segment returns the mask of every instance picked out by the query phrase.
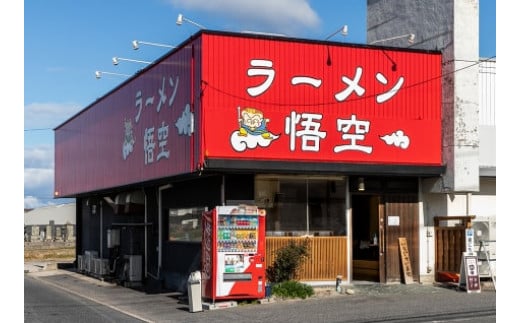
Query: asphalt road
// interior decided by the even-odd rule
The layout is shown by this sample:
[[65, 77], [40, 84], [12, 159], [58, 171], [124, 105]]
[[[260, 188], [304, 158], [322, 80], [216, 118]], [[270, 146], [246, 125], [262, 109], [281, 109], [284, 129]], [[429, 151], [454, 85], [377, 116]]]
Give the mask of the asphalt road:
[[74, 322], [79, 323], [83, 322], [87, 323], [96, 322], [144, 322], [125, 314], [118, 310], [106, 306], [57, 288], [53, 285], [44, 282], [44, 281], [25, 275], [24, 278], [24, 322], [46, 322], [53, 323], [62, 322], [67, 323]]

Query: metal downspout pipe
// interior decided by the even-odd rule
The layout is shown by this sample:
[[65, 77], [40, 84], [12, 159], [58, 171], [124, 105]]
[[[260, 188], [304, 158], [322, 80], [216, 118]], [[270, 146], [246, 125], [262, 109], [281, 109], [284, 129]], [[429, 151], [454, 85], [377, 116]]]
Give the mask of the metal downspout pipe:
[[171, 188], [172, 187], [171, 183], [166, 185], [162, 186], [159, 187], [158, 192], [158, 256], [157, 275], [156, 279], [158, 280], [160, 276], [161, 269], [162, 263], [162, 239], [163, 241], [162, 232], [163, 231], [162, 224], [162, 191], [166, 189]]
[[99, 211], [100, 217], [100, 249], [99, 256], [102, 260], [103, 258], [103, 204], [101, 200], [100, 203]]
[[146, 192], [143, 187], [143, 189], [142, 190], [145, 198], [144, 199], [144, 267], [145, 279], [148, 275], [148, 241], [147, 243], [148, 237], [148, 225], [147, 214], [148, 210], [147, 207], [147, 197]]
[[467, 216], [471, 215], [471, 204], [472, 194], [471, 192], [467, 192], [466, 195], [466, 214]]
[[351, 194], [349, 189], [350, 185], [350, 177], [347, 176], [345, 180], [345, 212], [346, 222], [347, 248], [347, 254], [348, 252], [347, 261], [347, 267], [348, 277], [346, 277], [346, 283], [351, 284], [353, 276], [352, 271], [352, 255], [353, 251], [352, 244], [352, 224], [351, 201]]

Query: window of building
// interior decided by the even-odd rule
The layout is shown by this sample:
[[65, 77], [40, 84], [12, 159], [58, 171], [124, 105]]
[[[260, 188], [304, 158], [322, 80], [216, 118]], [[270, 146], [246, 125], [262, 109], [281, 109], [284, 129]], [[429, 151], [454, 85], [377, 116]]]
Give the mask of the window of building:
[[345, 179], [340, 177], [270, 176], [258, 175], [255, 181], [255, 202], [258, 206], [266, 209], [266, 234], [273, 236], [300, 236], [304, 235], [331, 236], [346, 235], [346, 213], [345, 209], [346, 189]]
[[202, 218], [202, 212], [207, 211], [207, 207], [193, 207], [189, 208], [175, 208], [169, 209], [169, 241], [202, 241], [202, 236], [201, 224]]

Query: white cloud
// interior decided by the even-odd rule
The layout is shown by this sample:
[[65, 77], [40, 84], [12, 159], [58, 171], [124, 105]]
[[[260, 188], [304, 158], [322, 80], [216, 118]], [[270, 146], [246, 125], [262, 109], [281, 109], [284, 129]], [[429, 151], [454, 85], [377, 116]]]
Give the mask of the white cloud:
[[24, 162], [25, 166], [24, 171], [24, 208], [32, 208], [47, 204], [53, 199], [54, 185], [54, 164], [53, 147], [50, 145], [41, 145], [34, 147], [25, 147], [24, 158]]
[[54, 204], [53, 200], [54, 184], [54, 168], [24, 168], [24, 208], [32, 208], [39, 207], [43, 205]]
[[33, 208], [50, 204], [55, 204], [53, 196], [54, 188], [54, 148], [53, 135], [51, 131], [40, 132], [39, 129], [53, 129], [64, 121], [78, 112], [82, 109], [81, 105], [69, 103], [33, 103], [25, 106], [24, 111], [24, 129], [26, 130], [24, 138], [25, 143], [24, 148], [24, 208]]
[[24, 129], [31, 129], [54, 128], [76, 113], [80, 111], [83, 107], [78, 104], [70, 103], [34, 103], [24, 106]]
[[31, 196], [25, 196], [24, 199], [24, 208], [36, 208], [41, 206], [42, 204], [42, 202], [38, 200], [38, 198]]
[[54, 168], [54, 146], [50, 145], [26, 146], [24, 148], [24, 164], [26, 168]]
[[52, 194], [54, 183], [54, 168], [24, 168], [24, 186], [26, 190], [29, 189], [31, 190], [51, 187], [50, 192], [51, 194], [47, 193], [45, 197], [52, 197]]
[[43, 205], [54, 204], [53, 200], [54, 184], [54, 168], [24, 168], [24, 208], [32, 208], [39, 207]]
[[291, 35], [303, 28], [314, 28], [319, 25], [320, 21], [319, 17], [311, 7], [308, 0], [265, 0], [261, 1], [253, 0], [214, 0], [210, 1], [204, 0], [169, 0], [175, 6], [189, 10], [196, 10], [208, 12], [239, 22], [243, 25], [253, 28], [263, 28], [259, 30], [262, 31], [268, 29], [273, 32], [277, 32]]
[[50, 205], [54, 205], [70, 203], [74, 202], [76, 200], [70, 199], [59, 199], [61, 200], [48, 199], [42, 200], [37, 197], [29, 195], [24, 197], [24, 208], [28, 209], [32, 209], [46, 206]]

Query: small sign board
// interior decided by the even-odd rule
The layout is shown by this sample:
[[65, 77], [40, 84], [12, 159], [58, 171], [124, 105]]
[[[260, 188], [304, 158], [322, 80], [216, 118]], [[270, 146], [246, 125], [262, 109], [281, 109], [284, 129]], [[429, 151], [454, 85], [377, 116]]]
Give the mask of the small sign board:
[[400, 220], [399, 216], [388, 216], [387, 221], [388, 226], [399, 226], [400, 224]]
[[408, 246], [407, 245], [407, 241], [405, 237], [400, 237], [398, 238], [399, 242], [399, 246], [401, 262], [402, 267], [403, 271], [404, 279], [405, 284], [408, 284], [413, 283], [413, 277], [411, 263], [409, 256]]
[[477, 257], [476, 253], [472, 252], [463, 252], [461, 260], [460, 276], [459, 281], [459, 288], [464, 289], [469, 293], [480, 293], [481, 291], [479, 270]]
[[465, 230], [465, 240], [466, 252], [474, 252], [474, 229], [470, 228], [469, 228]]

